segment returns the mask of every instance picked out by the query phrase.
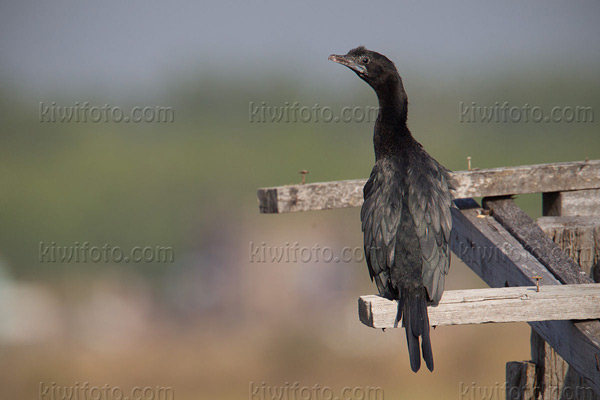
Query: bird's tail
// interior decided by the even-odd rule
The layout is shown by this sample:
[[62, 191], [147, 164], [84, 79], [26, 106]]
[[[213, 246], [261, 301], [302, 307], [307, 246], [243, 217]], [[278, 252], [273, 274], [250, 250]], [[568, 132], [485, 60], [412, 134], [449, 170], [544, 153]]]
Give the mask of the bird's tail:
[[[421, 362], [421, 350], [426, 364], [429, 370], [433, 371], [434, 366], [432, 350], [430, 340], [430, 329], [427, 311], [427, 305], [425, 293], [415, 295], [402, 293], [398, 305], [398, 309], [396, 319], [396, 327], [401, 318], [406, 332], [407, 341], [411, 366], [413, 372], [417, 372], [420, 368]], [[419, 337], [421, 337], [421, 349], [419, 349]]]

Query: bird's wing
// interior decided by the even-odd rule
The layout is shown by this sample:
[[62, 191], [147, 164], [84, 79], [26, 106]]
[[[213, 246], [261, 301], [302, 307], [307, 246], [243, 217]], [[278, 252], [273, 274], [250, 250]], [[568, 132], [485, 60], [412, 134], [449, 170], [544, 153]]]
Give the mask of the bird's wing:
[[[386, 185], [386, 167], [376, 163], [366, 184], [363, 189], [364, 201], [361, 211], [362, 228], [364, 235], [364, 245], [365, 255], [371, 279], [375, 281], [380, 294], [390, 299], [398, 297], [398, 289], [390, 280], [391, 275], [390, 266], [394, 265], [396, 238], [402, 214], [402, 193], [396, 185]], [[389, 193], [394, 190], [398, 193]]]
[[408, 183], [408, 207], [412, 216], [422, 253], [422, 275], [423, 283], [427, 290], [430, 301], [434, 304], [438, 303], [443, 293], [445, 276], [448, 272], [450, 261], [450, 251], [449, 246], [452, 223], [451, 211], [452, 199], [449, 189], [453, 186], [448, 173], [446, 169], [429, 156], [425, 156], [420, 163], [413, 165], [419, 165], [419, 168], [409, 168], [407, 177]]

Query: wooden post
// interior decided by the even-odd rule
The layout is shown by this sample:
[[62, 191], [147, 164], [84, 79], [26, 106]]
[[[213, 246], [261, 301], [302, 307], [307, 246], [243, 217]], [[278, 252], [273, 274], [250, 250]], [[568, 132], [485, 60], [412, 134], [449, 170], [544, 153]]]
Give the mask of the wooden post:
[[538, 399], [536, 391], [536, 364], [528, 361], [522, 362], [508, 362], [506, 365], [506, 400], [534, 400]]
[[535, 382], [535, 388], [539, 399], [548, 400], [553, 399], [595, 400], [599, 398], [592, 388], [587, 385], [584, 378], [580, 375], [562, 358], [555, 352], [553, 348], [536, 333], [533, 329], [531, 335], [531, 351], [532, 361], [536, 367], [535, 372], [536, 377]]
[[[554, 215], [540, 218], [538, 223], [542, 229], [564, 252], [577, 262], [584, 271], [597, 282], [600, 282], [599, 256], [600, 252], [600, 189], [551, 193], [543, 193], [544, 215]], [[531, 342], [532, 346], [532, 359], [538, 366], [538, 378], [542, 382], [543, 394], [543, 399], [560, 399], [565, 398], [599, 400], [600, 396], [595, 393], [585, 384], [585, 380], [564, 361], [536, 332], [532, 330]]]
[[538, 223], [541, 229], [568, 255], [576, 262], [578, 263], [582, 270], [596, 281], [600, 283], [600, 212], [597, 216], [544, 217], [538, 218]]
[[[538, 223], [544, 232], [568, 255], [577, 262], [583, 271], [597, 282], [600, 282], [600, 190], [596, 189], [586, 190], [549, 193], [543, 193], [543, 208], [545, 217], [538, 219]], [[600, 399], [599, 395], [593, 392], [585, 383], [584, 379], [571, 368], [536, 332], [532, 330], [532, 358], [539, 367], [539, 374], [544, 385], [545, 398]], [[553, 389], [557, 394], [551, 392]]]

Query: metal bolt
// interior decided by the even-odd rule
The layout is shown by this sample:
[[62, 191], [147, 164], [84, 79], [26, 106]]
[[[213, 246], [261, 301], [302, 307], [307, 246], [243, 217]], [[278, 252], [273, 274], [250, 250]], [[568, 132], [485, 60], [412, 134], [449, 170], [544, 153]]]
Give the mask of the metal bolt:
[[472, 160], [471, 156], [468, 156], [467, 159], [467, 165], [469, 172], [471, 169], [471, 158]]
[[307, 170], [302, 170], [298, 172], [302, 175], [302, 179], [301, 184], [305, 184], [305, 175], [309, 173], [309, 171]]
[[532, 279], [536, 280], [536, 292], [539, 292], [540, 290], [539, 281], [543, 279], [541, 276], [533, 276]]

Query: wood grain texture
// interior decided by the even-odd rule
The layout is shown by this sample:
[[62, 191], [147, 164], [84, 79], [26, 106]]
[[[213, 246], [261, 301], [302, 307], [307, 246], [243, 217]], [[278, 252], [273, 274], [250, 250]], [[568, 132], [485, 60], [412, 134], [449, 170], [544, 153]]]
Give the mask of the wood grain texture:
[[[452, 172], [451, 175], [456, 183], [455, 199], [475, 197], [498, 196], [515, 194], [562, 191], [600, 188], [600, 160], [546, 164]], [[280, 213], [362, 206], [363, 200], [362, 189], [367, 179], [338, 181], [264, 188], [258, 190], [259, 209], [261, 213]]]
[[[580, 284], [594, 282], [591, 278], [544, 233], [540, 227], [509, 198], [483, 199], [484, 206], [489, 209], [494, 218], [541, 263], [561, 282], [568, 284]], [[581, 377], [586, 386], [592, 387], [596, 393], [600, 395], [600, 324], [599, 320], [579, 322], [553, 321], [545, 321], [530, 323], [540, 336], [551, 345], [554, 349]], [[549, 327], [554, 323], [554, 328]]]
[[453, 229], [451, 235], [451, 250], [491, 287], [520, 286], [532, 286], [536, 283], [532, 276], [542, 276], [541, 286], [561, 283], [541, 264], [503, 227], [493, 217], [484, 214], [484, 211], [473, 199], [454, 201], [458, 207], [452, 210], [453, 218]]
[[[537, 275], [542, 276], [542, 290], [547, 285], [557, 285], [561, 283], [509, 233], [494, 217], [484, 215], [483, 210], [477, 207], [473, 201], [456, 201], [460, 208], [453, 210], [452, 250], [475, 272], [492, 287], [515, 286], [533, 286], [532, 276]], [[545, 340], [578, 372], [583, 375], [586, 385], [591, 387], [600, 394], [600, 364], [596, 361], [600, 356], [600, 325], [598, 321], [575, 322], [574, 321], [547, 321], [529, 322], [530, 326]], [[496, 246], [497, 250], [493, 251], [490, 257], [490, 246]]]
[[[538, 293], [535, 287], [517, 287], [478, 289], [445, 291], [437, 307], [428, 307], [428, 313], [431, 326], [518, 322], [577, 319], [582, 320], [600, 318], [600, 284], [588, 284], [584, 285], [545, 285]], [[359, 297], [360, 320], [366, 325], [375, 328], [393, 328], [397, 311], [397, 301], [392, 301], [377, 295], [368, 295]]]
[[[600, 395], [594, 393], [592, 388], [586, 385], [585, 379], [573, 368], [545, 341], [532, 329], [531, 341], [532, 359], [538, 367], [537, 387], [541, 398], [549, 400], [558, 400], [567, 398], [578, 400], [600, 400]], [[600, 233], [600, 216], [560, 216], [556, 217], [543, 217], [538, 219], [537, 223], [547, 236], [552, 240], [590, 276], [598, 272], [597, 257], [600, 247], [600, 241], [596, 241]], [[562, 192], [553, 197], [559, 200], [552, 212], [559, 214], [566, 210], [561, 207], [561, 198]], [[586, 214], [591, 210], [585, 204], [580, 204], [579, 212]], [[577, 191], [568, 193], [581, 193]], [[546, 206], [546, 195], [544, 199]], [[549, 211], [546, 207], [545, 212]]]
[[531, 340], [531, 349], [532, 361], [537, 367], [537, 376], [535, 382], [535, 389], [541, 399], [548, 400], [562, 400], [566, 399], [581, 400], [599, 400], [600, 396], [594, 393], [593, 389], [586, 384], [585, 379], [579, 374], [561, 357], [554, 351], [555, 350], [532, 329]]
[[536, 391], [536, 364], [532, 362], [524, 361], [522, 362], [508, 362], [506, 365], [506, 400], [537, 400]]
[[261, 213], [281, 213], [314, 210], [325, 210], [329, 209], [361, 206], [363, 202], [363, 187], [366, 182], [365, 178], [357, 180], [348, 180], [320, 183], [316, 183], [300, 185], [293, 185], [269, 188], [263, 188], [258, 190], [259, 208]]
[[580, 190], [544, 193], [543, 198], [543, 205], [544, 215], [551, 216], [596, 216], [600, 215], [600, 189], [590, 189], [586, 190]]
[[509, 198], [485, 198], [483, 201], [484, 208], [489, 209], [494, 218], [514, 237], [560, 281], [566, 284], [589, 283], [594, 282], [580, 268], [578, 264], [571, 258], [564, 253], [543, 231], [536, 222], [515, 204], [513, 199]]
[[600, 282], [600, 215], [596, 216], [576, 216], [542, 217], [537, 219], [537, 223], [545, 234], [559, 246], [565, 254], [573, 259], [587, 275], [591, 276], [596, 282]]

